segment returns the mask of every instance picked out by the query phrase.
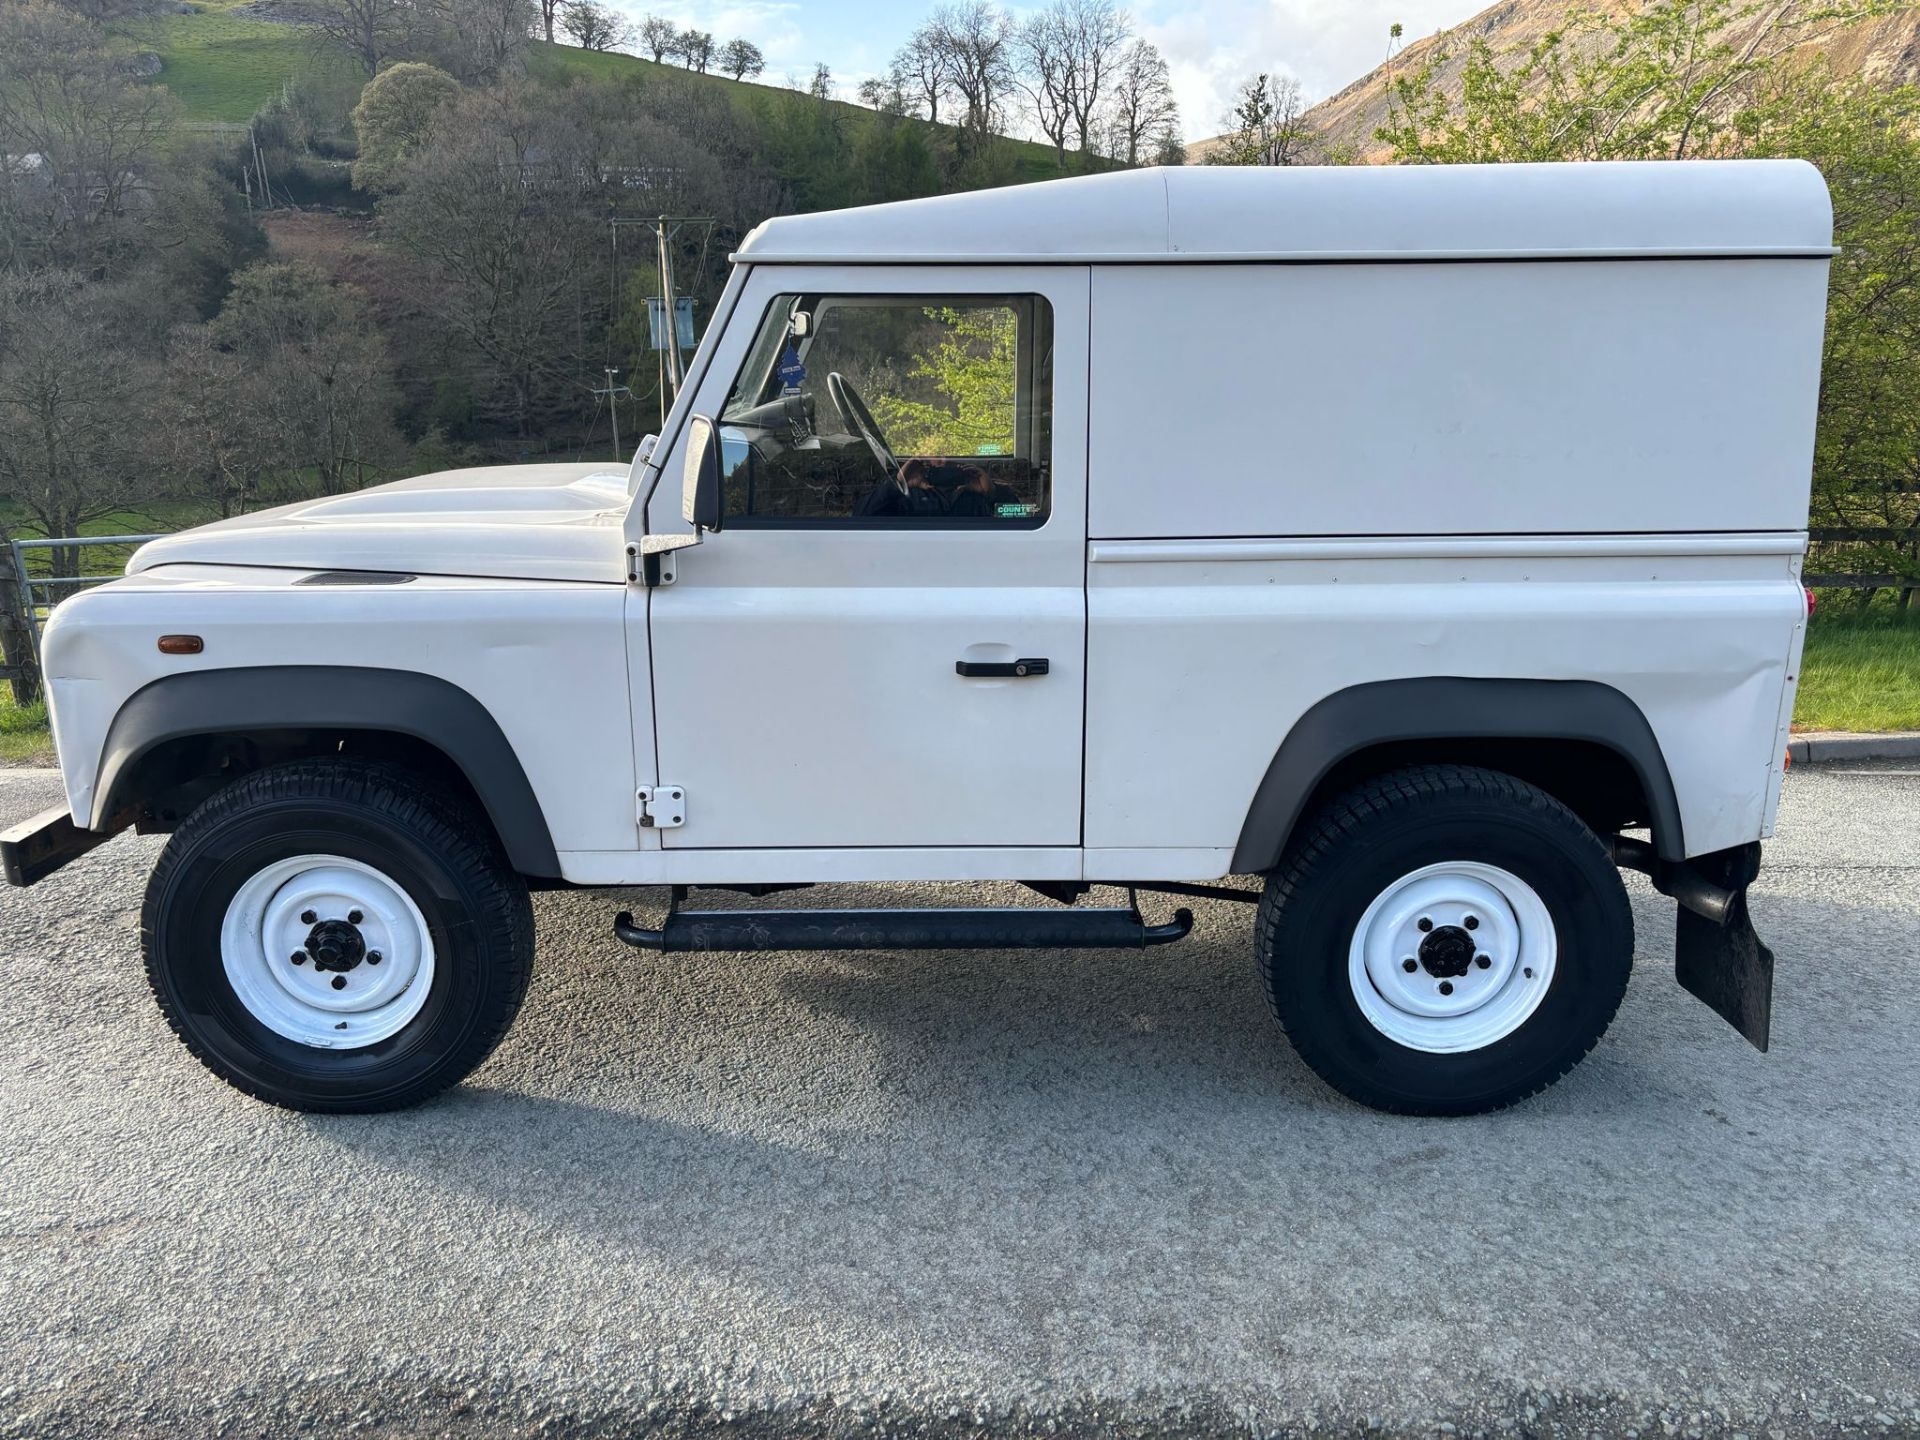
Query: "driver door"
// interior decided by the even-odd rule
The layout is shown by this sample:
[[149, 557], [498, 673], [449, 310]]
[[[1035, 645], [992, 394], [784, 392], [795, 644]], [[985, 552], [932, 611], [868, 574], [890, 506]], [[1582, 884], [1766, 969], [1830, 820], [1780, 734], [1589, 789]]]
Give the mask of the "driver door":
[[[690, 409], [721, 423], [724, 528], [674, 556], [673, 582], [650, 591], [648, 617], [659, 782], [685, 790], [685, 824], [659, 834], [666, 849], [1072, 847], [1080, 845], [1084, 708], [1088, 270], [1083, 267], [764, 267], [752, 271]], [[654, 533], [685, 529], [678, 514], [687, 435], [683, 424], [648, 510]]]

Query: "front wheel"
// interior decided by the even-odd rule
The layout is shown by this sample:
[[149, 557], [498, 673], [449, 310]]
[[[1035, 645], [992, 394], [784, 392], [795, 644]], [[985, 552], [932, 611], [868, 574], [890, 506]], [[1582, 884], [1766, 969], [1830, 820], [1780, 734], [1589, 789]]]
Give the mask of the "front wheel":
[[255, 773], [211, 797], [176, 830], [149, 881], [143, 914], [143, 944], [149, 981], [166, 1018], [190, 1050], [215, 1073], [254, 1097], [289, 1108], [327, 1112], [378, 1111], [413, 1104], [464, 1078], [492, 1050], [518, 1011], [530, 976], [533, 942], [531, 904], [524, 881], [511, 870], [485, 825], [398, 771], [341, 760], [296, 762]]
[[1267, 886], [1257, 925], [1258, 957], [1270, 1003], [1303, 1059], [1331, 1085], [1366, 1105], [1403, 1114], [1470, 1114], [1501, 1108], [1538, 1091], [1562, 1076], [1598, 1042], [1625, 993], [1633, 951], [1632, 916], [1618, 873], [1594, 833], [1559, 801], [1509, 775], [1457, 765], [1394, 771], [1345, 794], [1309, 820]]

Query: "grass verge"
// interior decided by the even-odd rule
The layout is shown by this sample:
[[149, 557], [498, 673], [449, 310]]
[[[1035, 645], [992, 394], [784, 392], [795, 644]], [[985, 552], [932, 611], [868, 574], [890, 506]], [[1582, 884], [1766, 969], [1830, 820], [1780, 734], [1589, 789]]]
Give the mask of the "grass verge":
[[1920, 729], [1920, 611], [1903, 611], [1884, 605], [1862, 610], [1849, 599], [1826, 599], [1810, 620], [1795, 712], [1796, 727], [1870, 732]]
[[55, 763], [54, 749], [49, 731], [46, 708], [43, 700], [24, 707], [16, 705], [10, 685], [0, 684], [0, 764], [17, 766], [50, 765]]

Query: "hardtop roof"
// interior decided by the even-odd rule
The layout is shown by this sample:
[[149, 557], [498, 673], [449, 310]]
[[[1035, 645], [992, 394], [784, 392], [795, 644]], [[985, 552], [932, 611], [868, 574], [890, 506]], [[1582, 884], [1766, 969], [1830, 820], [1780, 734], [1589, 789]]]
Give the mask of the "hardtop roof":
[[1171, 167], [1142, 169], [768, 220], [749, 233], [734, 258], [747, 263], [1004, 263], [1826, 256], [1832, 253], [1832, 213], [1824, 180], [1812, 165], [1791, 160], [1316, 167]]

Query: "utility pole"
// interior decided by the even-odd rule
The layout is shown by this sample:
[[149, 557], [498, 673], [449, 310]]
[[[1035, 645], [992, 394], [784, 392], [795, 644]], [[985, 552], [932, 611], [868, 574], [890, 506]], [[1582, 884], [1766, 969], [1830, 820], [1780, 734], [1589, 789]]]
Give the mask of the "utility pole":
[[653, 234], [656, 244], [656, 263], [663, 306], [667, 343], [661, 355], [662, 384], [661, 393], [663, 412], [677, 398], [684, 376], [679, 348], [676, 306], [676, 285], [671, 247], [685, 228], [702, 227], [709, 231], [717, 222], [711, 217], [661, 215], [654, 219], [623, 220], [610, 214], [609, 218], [616, 269], [618, 262], [618, 229], [623, 223], [645, 226]]
[[597, 396], [607, 396], [612, 424], [613, 446], [613, 458], [617, 463], [623, 459], [619, 438], [617, 405], [619, 395], [631, 395], [629, 386], [615, 384], [615, 378], [619, 372], [616, 367], [609, 366], [605, 368], [606, 386], [589, 392]]
[[667, 329], [667, 370], [676, 403], [682, 379], [670, 240], [669, 217], [660, 216], [656, 231], [657, 251], [663, 306]]

